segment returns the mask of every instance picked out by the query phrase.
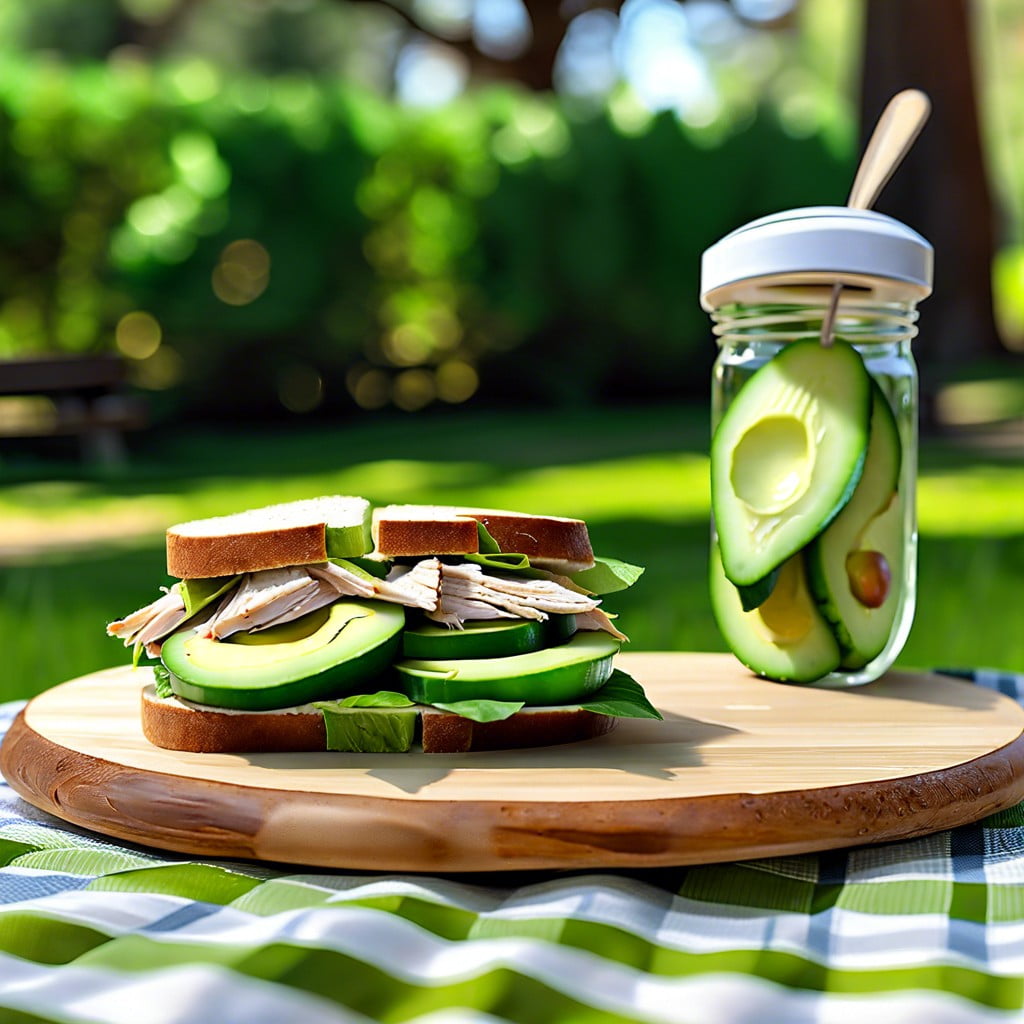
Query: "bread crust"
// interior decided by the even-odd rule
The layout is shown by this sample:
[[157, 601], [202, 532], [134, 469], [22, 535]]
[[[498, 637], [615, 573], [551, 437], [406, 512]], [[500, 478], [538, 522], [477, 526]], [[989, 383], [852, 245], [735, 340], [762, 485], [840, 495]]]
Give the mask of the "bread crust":
[[323, 562], [327, 560], [326, 539], [326, 525], [313, 523], [217, 536], [198, 536], [178, 534], [172, 526], [166, 533], [167, 572], [172, 576], [181, 579], [218, 577], [289, 566]]
[[477, 509], [465, 507], [388, 506], [374, 511], [373, 530], [377, 553], [386, 557], [411, 557], [438, 554], [461, 554], [478, 552], [477, 522], [481, 523], [503, 551], [526, 554], [533, 563], [567, 572], [578, 571], [594, 565], [594, 557], [586, 523], [578, 519], [526, 514], [502, 510]]
[[[142, 732], [148, 741], [162, 748], [199, 753], [250, 753], [326, 751], [326, 734], [321, 712], [226, 712], [215, 709], [200, 709], [175, 700], [158, 699], [152, 683], [143, 688], [141, 696]], [[576, 708], [533, 708], [498, 722], [478, 723], [441, 710], [425, 708], [421, 710], [422, 753], [454, 753], [536, 747], [593, 739], [612, 730], [617, 719]]]
[[549, 746], [591, 739], [611, 731], [617, 722], [614, 717], [598, 714], [579, 708], [563, 708], [551, 709], [533, 708], [501, 721], [480, 723], [449, 713], [427, 709], [421, 713], [423, 753], [451, 753]]
[[567, 563], [574, 567], [570, 572], [588, 568], [595, 563], [586, 523], [581, 520], [542, 516], [522, 516], [507, 512], [483, 510], [469, 513], [486, 528], [502, 551], [526, 554], [534, 564], [543, 565], [544, 562]]
[[199, 710], [174, 700], [162, 700], [157, 697], [153, 684], [143, 687], [141, 698], [141, 717], [143, 734], [153, 745], [168, 749], [201, 753], [231, 753], [286, 752], [325, 750], [326, 734], [322, 713], [318, 712], [281, 714], [264, 712], [244, 713], [235, 712], [229, 713], [212, 709]]
[[476, 521], [471, 518], [464, 517], [438, 521], [405, 519], [382, 519], [376, 527], [376, 549], [379, 554], [389, 557], [446, 555], [473, 553], [478, 552], [478, 534]]

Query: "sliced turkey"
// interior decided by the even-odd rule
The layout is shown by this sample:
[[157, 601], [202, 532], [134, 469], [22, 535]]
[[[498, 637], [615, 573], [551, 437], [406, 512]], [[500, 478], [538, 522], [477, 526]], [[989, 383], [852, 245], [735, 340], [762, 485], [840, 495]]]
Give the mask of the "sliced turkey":
[[111, 623], [105, 628], [108, 634], [122, 639], [126, 647], [138, 644], [150, 644], [167, 636], [181, 625], [187, 617], [184, 601], [176, 589], [166, 591], [155, 601], [120, 620]]

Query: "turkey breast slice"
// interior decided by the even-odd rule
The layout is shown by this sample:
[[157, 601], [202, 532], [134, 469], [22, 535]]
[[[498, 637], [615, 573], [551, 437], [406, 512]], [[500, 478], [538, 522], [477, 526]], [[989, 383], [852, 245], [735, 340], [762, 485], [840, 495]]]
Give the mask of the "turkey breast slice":
[[375, 595], [378, 599], [421, 609], [428, 612], [437, 610], [441, 583], [441, 562], [436, 558], [422, 560], [411, 567], [401, 565], [393, 567], [386, 579], [375, 581]]
[[306, 603], [321, 592], [321, 581], [313, 578], [303, 568], [287, 568], [261, 571], [245, 575], [237, 588], [226, 599], [211, 618], [196, 629], [203, 635], [217, 641], [242, 630], [252, 631], [271, 624], [289, 620], [283, 617], [292, 611], [297, 618]]
[[373, 598], [376, 593], [374, 582], [330, 562], [307, 565], [302, 567], [308, 574], [331, 585], [338, 595], [368, 598]]
[[156, 641], [168, 635], [184, 622], [187, 616], [183, 599], [177, 591], [172, 589], [165, 592], [159, 598], [122, 619], [108, 624], [106, 628], [108, 635], [122, 639], [126, 647], [137, 643], [146, 644]]
[[[442, 566], [442, 598], [446, 592], [480, 600], [513, 610], [528, 608], [535, 612], [566, 614], [586, 612], [598, 607], [599, 602], [589, 595], [570, 590], [551, 579], [536, 579], [485, 574], [481, 567], [473, 564], [458, 564]], [[532, 618], [537, 616], [523, 615]]]
[[520, 617], [515, 613], [485, 602], [444, 594], [436, 610], [427, 612], [425, 617], [455, 629], [463, 629], [465, 621], [481, 621], [501, 619], [514, 619]]
[[621, 641], [628, 641], [628, 637], [615, 626], [610, 616], [600, 608], [576, 615], [576, 625], [578, 630], [593, 631], [604, 631]]

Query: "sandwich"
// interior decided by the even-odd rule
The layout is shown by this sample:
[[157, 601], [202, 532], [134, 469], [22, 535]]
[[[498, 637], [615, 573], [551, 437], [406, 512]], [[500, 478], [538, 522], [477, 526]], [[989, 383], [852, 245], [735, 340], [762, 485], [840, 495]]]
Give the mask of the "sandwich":
[[167, 570], [174, 582], [149, 604], [107, 626], [107, 632], [133, 650], [133, 663], [145, 667], [141, 707], [143, 734], [158, 747], [199, 752], [345, 751], [446, 753], [543, 745], [589, 739], [610, 731], [618, 717], [660, 717], [637, 682], [612, 664], [626, 636], [602, 605], [603, 596], [635, 584], [643, 569], [593, 553], [586, 524], [578, 519], [456, 506], [397, 505], [374, 509], [361, 497], [330, 496], [178, 524], [166, 531]]

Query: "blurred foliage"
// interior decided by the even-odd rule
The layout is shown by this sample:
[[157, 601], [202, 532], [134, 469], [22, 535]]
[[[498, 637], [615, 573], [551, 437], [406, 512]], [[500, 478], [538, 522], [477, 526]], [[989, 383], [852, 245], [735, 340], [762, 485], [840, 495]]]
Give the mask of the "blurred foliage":
[[652, 116], [632, 107], [627, 95], [597, 113], [571, 115], [560, 100], [495, 86], [431, 110], [405, 108], [335, 79], [294, 73], [227, 75], [195, 55], [153, 64], [124, 53], [105, 63], [68, 64], [45, 54], [8, 56], [0, 64], [0, 353], [120, 348], [132, 360], [138, 384], [165, 393], [167, 409], [231, 415], [395, 404], [410, 411], [434, 401], [465, 401], [482, 381], [485, 394], [559, 402], [703, 388], [710, 351], [705, 320], [696, 302], [699, 254], [714, 238], [749, 218], [782, 206], [841, 201], [850, 173], [849, 158], [825, 131], [797, 133], [771, 105], [712, 139], [668, 113]]

